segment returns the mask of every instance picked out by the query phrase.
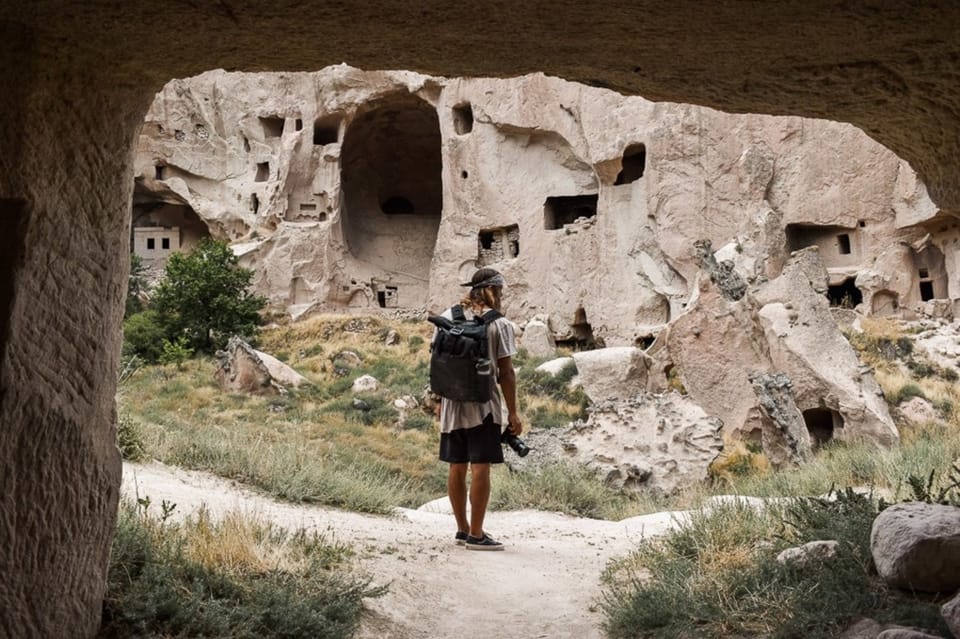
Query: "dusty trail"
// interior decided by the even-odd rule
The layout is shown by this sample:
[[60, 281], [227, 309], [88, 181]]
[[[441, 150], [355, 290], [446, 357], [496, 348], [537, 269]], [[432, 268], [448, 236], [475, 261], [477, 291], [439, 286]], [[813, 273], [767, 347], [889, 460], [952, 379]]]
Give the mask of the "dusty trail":
[[358, 635], [359, 639], [431, 639], [466, 636], [506, 639], [599, 639], [601, 616], [595, 608], [600, 589], [599, 576], [609, 559], [625, 555], [645, 535], [659, 534], [671, 527], [682, 514], [660, 513], [617, 522], [596, 521], [537, 511], [493, 512], [487, 516], [487, 529], [507, 546], [504, 552], [469, 552], [453, 543], [454, 524], [444, 498], [417, 510], [399, 509], [391, 516], [373, 516], [313, 506], [301, 506], [279, 502], [207, 473], [187, 471], [157, 463], [124, 465], [123, 494], [147, 496], [156, 504], [165, 499], [177, 504], [176, 514], [183, 516], [205, 505], [214, 516], [235, 510], [256, 514], [286, 528], [304, 528], [322, 531], [335, 540], [353, 544], [363, 569], [374, 576], [376, 584], [391, 584], [386, 596], [366, 602], [370, 611]]

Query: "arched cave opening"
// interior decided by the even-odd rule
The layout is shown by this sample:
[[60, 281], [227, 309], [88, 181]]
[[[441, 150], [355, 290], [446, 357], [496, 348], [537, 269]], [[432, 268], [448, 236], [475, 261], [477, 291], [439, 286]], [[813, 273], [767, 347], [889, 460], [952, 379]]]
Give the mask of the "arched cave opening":
[[389, 284], [391, 295], [382, 305], [410, 306], [420, 303], [426, 294], [427, 282], [442, 211], [442, 164], [440, 126], [436, 110], [425, 101], [409, 93], [397, 93], [366, 105], [344, 132], [341, 159], [342, 211], [344, 238], [352, 256], [373, 271], [362, 275], [382, 280], [385, 295]]
[[830, 306], [852, 309], [863, 302], [863, 296], [861, 290], [855, 286], [855, 278], [851, 277], [845, 279], [841, 284], [828, 286], [827, 296], [829, 300]]
[[615, 180], [614, 185], [623, 185], [632, 183], [639, 179], [643, 176], [645, 170], [646, 156], [646, 149], [643, 143], [629, 145], [624, 152], [622, 160], [622, 168]]
[[810, 436], [812, 448], [816, 450], [832, 440], [836, 430], [843, 427], [843, 418], [838, 411], [819, 407], [805, 410], [802, 413], [803, 418]]

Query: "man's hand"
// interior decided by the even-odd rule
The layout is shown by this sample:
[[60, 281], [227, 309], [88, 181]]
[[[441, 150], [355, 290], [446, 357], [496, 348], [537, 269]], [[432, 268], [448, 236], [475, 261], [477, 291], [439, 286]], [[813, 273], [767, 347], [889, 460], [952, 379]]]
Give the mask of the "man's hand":
[[519, 417], [520, 416], [515, 413], [510, 412], [508, 416], [508, 431], [515, 436], [519, 436], [523, 431], [523, 425]]

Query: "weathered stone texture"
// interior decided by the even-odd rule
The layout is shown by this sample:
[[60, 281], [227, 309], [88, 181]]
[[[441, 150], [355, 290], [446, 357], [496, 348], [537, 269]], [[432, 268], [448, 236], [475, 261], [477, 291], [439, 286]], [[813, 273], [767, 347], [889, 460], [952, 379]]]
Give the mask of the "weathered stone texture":
[[[147, 100], [136, 92], [104, 91], [92, 100], [82, 90], [103, 80], [93, 76], [72, 77], [55, 73], [30, 82], [31, 90], [0, 96], [0, 148], [0, 189], [3, 238], [0, 339], [0, 541], [0, 637], [92, 636], [97, 630], [116, 513], [121, 466], [116, 441], [114, 398], [123, 302], [128, 264], [129, 200], [133, 175], [128, 161], [132, 136]], [[113, 105], [109, 122], [98, 108]]]

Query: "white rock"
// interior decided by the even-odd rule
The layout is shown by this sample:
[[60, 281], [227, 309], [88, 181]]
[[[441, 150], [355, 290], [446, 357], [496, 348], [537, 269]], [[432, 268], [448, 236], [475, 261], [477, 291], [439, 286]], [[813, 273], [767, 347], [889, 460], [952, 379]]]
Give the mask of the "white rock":
[[379, 382], [375, 377], [368, 375], [362, 375], [354, 380], [352, 387], [353, 392], [369, 392], [376, 391], [379, 387]]
[[783, 565], [791, 565], [802, 566], [815, 561], [821, 561], [834, 558], [839, 550], [839, 542], [832, 540], [820, 540], [806, 543], [801, 546], [786, 549], [780, 552], [776, 557], [776, 561]]
[[573, 358], [577, 366], [580, 382], [588, 397], [594, 402], [610, 399], [628, 399], [644, 392], [656, 392], [666, 388], [666, 379], [663, 375], [652, 370], [654, 360], [641, 349], [634, 347], [611, 347], [575, 353]]

